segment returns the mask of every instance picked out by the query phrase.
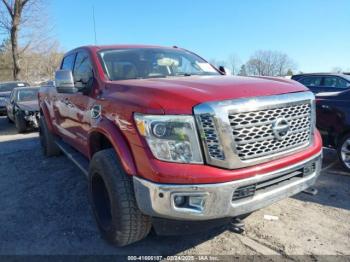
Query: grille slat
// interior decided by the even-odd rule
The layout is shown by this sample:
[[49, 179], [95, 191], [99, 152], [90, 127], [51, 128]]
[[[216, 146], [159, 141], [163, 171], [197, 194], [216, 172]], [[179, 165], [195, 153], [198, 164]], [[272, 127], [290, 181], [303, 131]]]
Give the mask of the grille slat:
[[[265, 141], [266, 140], [276, 140], [271, 131], [271, 135], [262, 137], [260, 138], [250, 139], [242, 141], [241, 141], [237, 139], [236, 144], [239, 145], [244, 145], [249, 143]], [[300, 133], [304, 131], [305, 131], [309, 132], [310, 128], [311, 127], [306, 127], [298, 130], [290, 131], [289, 135]]]
[[215, 126], [214, 121], [212, 116], [208, 114], [202, 114], [204, 115], [200, 115], [200, 120], [203, 131], [204, 139], [205, 139], [208, 150], [209, 156], [215, 159], [222, 160], [226, 159], [225, 158], [225, 156], [221, 146], [217, 132]]
[[[311, 103], [302, 103], [304, 104], [290, 105], [286, 105], [283, 107], [278, 107], [262, 110], [229, 114], [229, 119], [238, 156], [243, 160], [247, 160], [254, 159], [273, 154], [289, 150], [306, 145], [310, 141], [311, 119]], [[279, 140], [276, 139], [273, 132], [273, 123], [280, 118], [285, 118], [288, 122], [290, 127], [290, 131], [283, 139]]]
[[[231, 125], [235, 125], [233, 126], [238, 129], [239, 128], [243, 128], [254, 127], [262, 125], [273, 124], [275, 120], [275, 119], [264, 122], [255, 122], [250, 124], [240, 125], [235, 124], [234, 120], [230, 118], [230, 116], [229, 115], [229, 120]], [[288, 121], [291, 121], [302, 118], [308, 119], [310, 114], [311, 113], [306, 113], [308, 114], [303, 114], [298, 116], [290, 117], [286, 117], [284, 118]]]

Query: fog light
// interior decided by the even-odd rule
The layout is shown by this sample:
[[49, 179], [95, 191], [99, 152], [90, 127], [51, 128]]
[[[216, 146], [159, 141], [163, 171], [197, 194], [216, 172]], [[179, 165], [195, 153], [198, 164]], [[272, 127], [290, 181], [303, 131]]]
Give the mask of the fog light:
[[195, 208], [199, 210], [203, 210], [205, 201], [205, 197], [203, 196], [190, 196], [189, 199], [189, 205], [191, 208]]
[[191, 193], [187, 195], [185, 194], [187, 193], [180, 193], [173, 196], [173, 201], [174, 207], [185, 212], [191, 211], [198, 212], [202, 212], [204, 209], [205, 204], [208, 193], [192, 194]]
[[174, 198], [174, 202], [176, 207], [180, 207], [185, 205], [186, 200], [185, 196], [175, 196]]

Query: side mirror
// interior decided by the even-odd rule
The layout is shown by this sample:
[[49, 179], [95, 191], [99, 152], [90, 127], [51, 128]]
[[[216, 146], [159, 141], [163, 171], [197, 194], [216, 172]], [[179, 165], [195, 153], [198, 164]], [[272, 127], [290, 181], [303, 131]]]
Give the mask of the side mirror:
[[231, 74], [230, 70], [229, 70], [223, 66], [219, 66], [219, 68], [218, 68], [221, 73], [225, 75], [231, 75]]
[[218, 68], [221, 73], [226, 74], [226, 71], [224, 66], [219, 66], [219, 68]]
[[57, 70], [55, 74], [55, 85], [58, 93], [74, 93], [78, 91], [74, 84], [74, 80], [73, 75], [71, 70]]

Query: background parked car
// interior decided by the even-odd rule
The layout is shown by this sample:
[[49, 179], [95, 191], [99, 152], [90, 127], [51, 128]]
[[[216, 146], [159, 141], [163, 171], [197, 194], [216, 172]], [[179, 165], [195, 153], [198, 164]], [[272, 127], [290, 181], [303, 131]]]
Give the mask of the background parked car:
[[320, 93], [316, 95], [317, 122], [317, 126], [321, 133], [323, 138], [324, 145], [333, 148], [337, 149], [339, 158], [344, 167], [350, 172], [350, 89], [346, 90], [347, 91], [328, 93]]
[[306, 86], [314, 93], [325, 92], [336, 92], [343, 91], [350, 88], [350, 75], [342, 74], [334, 74], [320, 73], [315, 74], [305, 74], [293, 75], [292, 78], [293, 80], [297, 81]]
[[26, 131], [29, 128], [38, 128], [39, 108], [37, 99], [39, 88], [37, 87], [27, 87], [23, 88], [15, 88], [12, 92], [6, 106], [7, 110], [7, 117], [10, 122], [14, 122], [19, 133]]
[[16, 81], [14, 82], [6, 82], [0, 83], [0, 115], [5, 115], [6, 113], [6, 102], [10, 95], [13, 89], [17, 87], [22, 87], [29, 86], [29, 84], [25, 82], [20, 82]]

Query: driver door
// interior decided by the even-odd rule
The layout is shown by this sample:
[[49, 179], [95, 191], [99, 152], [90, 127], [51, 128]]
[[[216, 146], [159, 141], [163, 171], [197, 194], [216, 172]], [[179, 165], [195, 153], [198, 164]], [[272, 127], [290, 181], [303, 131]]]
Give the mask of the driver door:
[[88, 143], [87, 139], [91, 121], [91, 109], [94, 103], [94, 99], [90, 96], [93, 85], [93, 72], [92, 65], [89, 53], [84, 50], [80, 50], [76, 54], [72, 68], [72, 70], [74, 81], [74, 86], [77, 88], [78, 92], [74, 93], [62, 93], [58, 94], [57, 103], [57, 111], [59, 119], [59, 126], [60, 132], [66, 141], [76, 149], [87, 156], [88, 154], [86, 150]]

